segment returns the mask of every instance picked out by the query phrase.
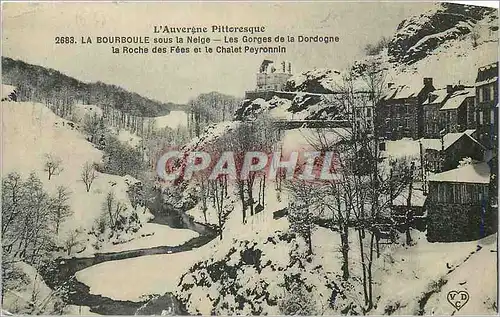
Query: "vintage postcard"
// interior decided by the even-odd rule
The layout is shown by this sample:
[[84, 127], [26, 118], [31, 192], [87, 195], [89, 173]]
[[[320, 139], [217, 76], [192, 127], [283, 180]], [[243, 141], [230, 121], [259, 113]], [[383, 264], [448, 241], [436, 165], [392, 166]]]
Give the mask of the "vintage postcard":
[[1, 124], [2, 230], [1, 315], [498, 315], [498, 3], [395, 2], [2, 2]]

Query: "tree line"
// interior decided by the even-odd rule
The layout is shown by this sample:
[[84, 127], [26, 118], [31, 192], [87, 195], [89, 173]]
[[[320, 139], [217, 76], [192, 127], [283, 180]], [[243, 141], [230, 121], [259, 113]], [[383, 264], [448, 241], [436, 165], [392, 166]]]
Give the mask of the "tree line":
[[101, 105], [106, 105], [130, 114], [153, 117], [168, 114], [171, 110], [180, 106], [172, 103], [164, 103], [143, 97], [136, 93], [130, 92], [120, 87], [100, 82], [90, 83], [85, 83], [69, 76], [65, 75], [58, 71], [12, 59], [7, 57], [2, 57], [2, 76], [4, 82], [17, 87], [18, 101], [33, 101], [43, 103], [53, 108], [58, 115], [64, 116], [69, 113], [72, 106], [77, 103]]

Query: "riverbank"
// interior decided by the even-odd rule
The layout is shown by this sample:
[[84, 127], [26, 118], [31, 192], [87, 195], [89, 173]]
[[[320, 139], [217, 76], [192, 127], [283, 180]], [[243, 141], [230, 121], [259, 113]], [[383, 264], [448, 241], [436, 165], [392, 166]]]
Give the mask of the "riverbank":
[[[191, 266], [191, 261], [186, 261], [186, 256], [177, 253], [187, 252], [187, 256], [194, 261], [196, 259], [194, 250], [207, 244], [216, 237], [217, 233], [212, 227], [196, 222], [179, 210], [175, 210], [161, 203], [160, 194], [149, 207], [155, 217], [150, 223], [195, 231], [198, 235], [179, 245], [165, 245], [113, 252], [97, 253], [93, 256], [85, 257], [60, 258], [45, 266], [40, 273], [49, 287], [54, 290], [64, 288], [67, 294], [65, 304], [80, 306], [88, 306], [91, 312], [100, 314], [127, 315], [134, 315], [138, 309], [146, 304], [150, 299], [147, 295], [139, 298], [134, 293], [133, 300], [122, 299], [105, 296], [91, 291], [91, 288], [80, 280], [81, 279], [92, 286], [94, 278], [100, 280], [110, 290], [135, 289], [133, 284], [137, 282], [131, 279], [138, 268], [138, 264], [133, 262], [148, 262], [150, 276], [156, 280], [156, 273], [171, 269], [162, 265], [168, 258], [173, 256], [184, 264], [179, 268], [178, 277], [174, 271], [167, 278], [171, 279], [180, 278], [182, 268]], [[111, 276], [105, 272], [126, 272], [122, 275], [118, 274], [113, 281], [102, 279]], [[173, 311], [180, 313], [185, 311], [177, 304]], [[132, 283], [129, 288], [122, 286], [127, 280]], [[168, 297], [168, 290], [153, 294], [163, 294]], [[175, 298], [168, 298], [168, 302], [177, 303]], [[115, 266], [122, 268], [117, 270]]]

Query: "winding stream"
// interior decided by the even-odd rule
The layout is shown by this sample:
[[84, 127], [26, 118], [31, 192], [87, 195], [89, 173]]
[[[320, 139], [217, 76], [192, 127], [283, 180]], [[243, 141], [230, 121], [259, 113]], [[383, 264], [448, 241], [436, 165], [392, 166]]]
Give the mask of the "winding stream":
[[92, 312], [105, 315], [126, 315], [143, 314], [148, 315], [159, 314], [165, 309], [170, 308], [172, 313], [177, 315], [188, 314], [175, 297], [169, 293], [150, 301], [137, 302], [117, 300], [99, 295], [90, 294], [90, 288], [76, 279], [75, 273], [81, 270], [100, 263], [150, 255], [168, 254], [188, 251], [205, 245], [216, 237], [217, 233], [213, 228], [194, 221], [184, 213], [162, 203], [162, 195], [158, 194], [155, 200], [148, 207], [155, 217], [151, 222], [178, 228], [189, 229], [197, 232], [199, 236], [191, 239], [181, 245], [175, 246], [161, 246], [116, 252], [96, 253], [95, 256], [64, 259], [56, 259], [49, 270], [42, 269], [40, 273], [51, 290], [66, 284], [69, 289], [69, 293], [65, 303], [78, 306], [88, 306]]

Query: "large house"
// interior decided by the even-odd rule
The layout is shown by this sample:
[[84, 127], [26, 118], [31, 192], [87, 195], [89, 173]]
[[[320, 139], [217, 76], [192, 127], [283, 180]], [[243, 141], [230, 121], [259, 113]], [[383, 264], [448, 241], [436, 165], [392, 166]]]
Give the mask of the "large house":
[[429, 179], [429, 194], [427, 200], [427, 239], [431, 242], [473, 241], [496, 232], [496, 209], [491, 206], [488, 200], [490, 177], [490, 167], [484, 163], [464, 165], [455, 169], [433, 175]]
[[428, 98], [424, 101], [422, 105], [424, 113], [423, 118], [423, 123], [424, 127], [423, 136], [427, 138], [438, 138], [447, 133], [463, 132], [467, 129], [473, 129], [476, 127], [475, 123], [474, 100], [475, 94], [474, 87], [461, 85], [448, 85], [442, 89], [437, 89], [429, 94]]
[[489, 149], [497, 149], [498, 136], [497, 132], [498, 128], [498, 62], [493, 63], [479, 68], [475, 84], [476, 94], [476, 120], [478, 132], [478, 140]]
[[422, 105], [424, 113], [423, 117], [424, 123], [424, 131], [423, 136], [427, 138], [439, 138], [441, 135], [441, 131], [442, 129], [440, 121], [439, 111], [449, 96], [449, 91], [446, 89], [437, 89], [429, 93], [428, 97]]
[[468, 87], [460, 86], [452, 87], [448, 86], [447, 90], [450, 91], [449, 96], [439, 110], [439, 116], [441, 128], [447, 133], [455, 133], [465, 131], [468, 127], [468, 111], [474, 107], [474, 102], [475, 92], [473, 87]]
[[422, 84], [413, 86], [407, 85], [390, 86], [387, 94], [381, 99], [377, 105], [377, 123], [378, 135], [387, 139], [396, 140], [405, 137], [410, 137], [414, 139], [420, 138], [423, 134], [424, 127], [423, 124], [423, 109], [422, 104], [428, 98], [428, 94], [435, 90], [433, 83], [432, 78], [424, 78]]

